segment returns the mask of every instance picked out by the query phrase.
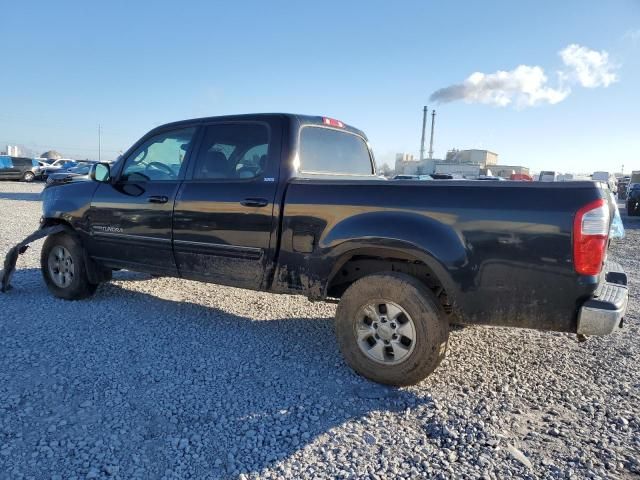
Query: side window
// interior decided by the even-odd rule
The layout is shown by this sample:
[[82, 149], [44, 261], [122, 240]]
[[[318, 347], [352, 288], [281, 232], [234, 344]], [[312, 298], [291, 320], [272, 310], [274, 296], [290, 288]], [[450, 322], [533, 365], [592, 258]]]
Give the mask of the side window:
[[195, 161], [193, 179], [250, 179], [259, 177], [263, 174], [268, 156], [269, 142], [269, 133], [266, 126], [257, 124], [219, 124], [206, 127], [198, 154]]
[[300, 170], [304, 172], [338, 174], [363, 175], [372, 175], [373, 171], [371, 158], [367, 144], [362, 137], [351, 133], [325, 128], [309, 126], [302, 129], [300, 139]]
[[0, 156], [0, 168], [5, 168], [3, 169], [12, 168], [11, 158], [9, 157]]
[[12, 163], [15, 168], [18, 168], [23, 169], [31, 166], [31, 161], [27, 159], [23, 158], [14, 158]]
[[196, 129], [192, 127], [163, 133], [150, 138], [134, 151], [126, 160], [121, 177], [122, 181], [153, 181], [174, 180], [178, 178], [182, 167], [185, 155], [192, 140]]

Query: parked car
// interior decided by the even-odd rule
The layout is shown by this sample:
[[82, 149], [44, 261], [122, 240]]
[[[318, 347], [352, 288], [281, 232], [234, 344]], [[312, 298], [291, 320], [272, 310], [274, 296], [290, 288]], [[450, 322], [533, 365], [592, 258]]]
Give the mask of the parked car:
[[444, 181], [385, 181], [378, 178], [365, 133], [331, 118], [282, 114], [255, 114], [188, 120], [157, 127], [133, 145], [116, 165], [96, 164], [89, 181], [48, 185], [43, 191], [41, 230], [29, 237], [29, 241], [48, 235], [41, 252], [41, 270], [48, 289], [57, 297], [72, 300], [92, 297], [99, 283], [111, 279], [111, 270], [121, 268], [275, 293], [303, 295], [315, 301], [337, 301], [336, 328], [338, 343], [347, 363], [365, 377], [387, 384], [410, 386], [432, 373], [446, 354], [450, 324], [491, 325], [601, 335], [620, 330], [627, 303], [626, 275], [616, 263], [606, 262], [609, 229], [614, 210], [608, 193], [593, 182], [556, 183]]
[[51, 165], [43, 166], [41, 170], [42, 172], [42, 177], [46, 180], [47, 177], [53, 173], [69, 169], [74, 167], [79, 164], [75, 160], [65, 159], [57, 159]]
[[26, 182], [33, 182], [39, 175], [39, 166], [38, 162], [29, 158], [7, 156], [3, 154], [0, 158], [0, 179], [9, 180], [22, 180]]
[[93, 164], [85, 162], [79, 162], [76, 166], [68, 169], [62, 169], [47, 176], [46, 183], [48, 184], [69, 182], [70, 181], [86, 180], [89, 178], [89, 174]]
[[538, 181], [543, 182], [553, 182], [557, 181], [558, 175], [558, 173], [554, 171], [541, 171], [538, 178]]
[[636, 216], [640, 215], [640, 183], [637, 183], [632, 186], [628, 192], [626, 202], [627, 215], [632, 216]]
[[617, 180], [614, 174], [609, 172], [603, 171], [597, 171], [592, 174], [592, 180], [603, 183], [614, 195], [618, 192]]
[[617, 185], [618, 197], [619, 200], [626, 200], [627, 198], [628, 185], [628, 181], [623, 180], [619, 180]]
[[[434, 173], [432, 174], [431, 175], [432, 179], [437, 180], [452, 180], [456, 178], [451, 174], [443, 173]], [[461, 181], [461, 178], [457, 179]]]
[[420, 174], [411, 175], [407, 174], [400, 174], [393, 177], [393, 180], [413, 180], [426, 181], [433, 180], [433, 176], [432, 175]]
[[481, 175], [477, 177], [476, 180], [485, 181], [505, 181], [505, 179], [501, 177], [488, 175]]
[[533, 179], [530, 175], [522, 173], [514, 173], [510, 175], [510, 180], [515, 181], [533, 181]]

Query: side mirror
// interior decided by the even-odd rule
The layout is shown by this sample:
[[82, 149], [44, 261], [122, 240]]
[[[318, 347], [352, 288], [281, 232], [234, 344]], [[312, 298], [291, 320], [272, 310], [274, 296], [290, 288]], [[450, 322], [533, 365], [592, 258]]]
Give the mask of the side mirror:
[[98, 163], [92, 168], [90, 176], [92, 180], [103, 183], [109, 183], [111, 179], [110, 165], [107, 163]]

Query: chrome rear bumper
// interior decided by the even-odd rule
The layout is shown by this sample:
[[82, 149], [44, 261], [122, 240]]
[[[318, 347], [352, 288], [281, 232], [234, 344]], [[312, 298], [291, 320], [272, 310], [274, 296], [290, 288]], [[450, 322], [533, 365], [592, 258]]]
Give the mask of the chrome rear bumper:
[[598, 288], [591, 299], [587, 300], [581, 308], [578, 317], [577, 334], [586, 335], [606, 335], [620, 330], [623, 326], [623, 322], [628, 303], [627, 277], [621, 266], [614, 262], [607, 262], [605, 280]]

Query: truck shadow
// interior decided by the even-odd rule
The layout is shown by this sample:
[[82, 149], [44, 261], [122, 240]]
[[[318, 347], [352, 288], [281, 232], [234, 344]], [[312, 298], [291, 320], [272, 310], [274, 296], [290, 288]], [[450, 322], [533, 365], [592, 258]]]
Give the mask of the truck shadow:
[[6, 200], [29, 201], [41, 201], [40, 193], [38, 192], [31, 193], [19, 192], [0, 192], [0, 200]]
[[[29, 400], [15, 407], [13, 414], [20, 416], [23, 439], [48, 431], [44, 420], [32, 412], [49, 411], [66, 421], [65, 435], [71, 441], [103, 442], [103, 451], [119, 451], [120, 473], [126, 477], [143, 463], [148, 476], [158, 478], [170, 471], [181, 477], [186, 466], [199, 477], [236, 477], [241, 473], [260, 473], [323, 437], [332, 436], [332, 429], [351, 421], [361, 421], [375, 410], [398, 412], [422, 406], [432, 408], [432, 399], [371, 383], [353, 373], [343, 362], [335, 343], [332, 318], [281, 318], [257, 320], [177, 298], [169, 299], [126, 288], [126, 284], [104, 284], [91, 301], [67, 302], [51, 297], [42, 283], [38, 268], [17, 271], [12, 292], [0, 296], [0, 304], [5, 311], [19, 311], [27, 298], [38, 312], [0, 321], [4, 334], [30, 339], [28, 349], [37, 344], [42, 364], [36, 369], [18, 362], [0, 367], [15, 369], [6, 389]], [[374, 429], [369, 436], [360, 439], [363, 448], [377, 448]], [[142, 280], [138, 276], [119, 271], [115, 280]], [[121, 427], [105, 432], [104, 426], [115, 419]], [[278, 297], [265, 297], [265, 302], [278, 302]], [[50, 388], [51, 378], [55, 378], [56, 389]], [[11, 351], [1, 357], [10, 358]]]

